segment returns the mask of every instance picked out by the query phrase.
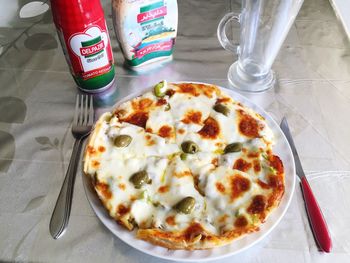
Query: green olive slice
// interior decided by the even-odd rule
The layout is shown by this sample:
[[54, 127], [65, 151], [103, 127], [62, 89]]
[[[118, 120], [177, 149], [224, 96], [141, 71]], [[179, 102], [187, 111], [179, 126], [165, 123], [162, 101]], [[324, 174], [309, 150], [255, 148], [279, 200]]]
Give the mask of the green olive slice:
[[166, 94], [166, 89], [167, 89], [166, 85], [166, 81], [162, 81], [160, 82], [154, 86], [154, 93], [156, 97], [164, 97]]
[[222, 115], [228, 116], [230, 112], [230, 109], [226, 106], [222, 104], [217, 104], [212, 108], [217, 112], [224, 114]]
[[189, 214], [193, 211], [195, 204], [195, 199], [193, 197], [189, 196], [187, 197], [186, 197], [177, 203], [174, 207], [176, 211], [180, 213]]
[[238, 142], [233, 143], [229, 144], [225, 147], [224, 152], [225, 154], [235, 152], [240, 152], [242, 149], [242, 145], [243, 147], [242, 143]]
[[165, 111], [169, 111], [171, 108], [170, 104], [168, 103], [165, 107]]
[[186, 141], [181, 144], [182, 151], [185, 153], [192, 154], [193, 154], [199, 151], [199, 148], [197, 144], [192, 141]]
[[180, 155], [180, 159], [184, 161], [185, 160], [187, 159], [187, 154], [185, 153], [181, 153]]
[[152, 181], [149, 177], [147, 172], [143, 170], [135, 173], [130, 177], [129, 181], [133, 184], [136, 189], [140, 189], [144, 184], [150, 184]]
[[131, 142], [132, 141], [132, 137], [128, 135], [117, 135], [119, 136], [115, 137], [114, 141], [114, 145], [117, 147], [127, 147]]

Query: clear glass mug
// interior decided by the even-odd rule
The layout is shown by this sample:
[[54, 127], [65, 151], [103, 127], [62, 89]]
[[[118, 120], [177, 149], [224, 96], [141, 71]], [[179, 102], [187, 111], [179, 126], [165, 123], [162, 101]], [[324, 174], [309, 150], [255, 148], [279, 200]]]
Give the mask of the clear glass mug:
[[[304, 0], [242, 0], [242, 10], [240, 14], [236, 13], [228, 13], [223, 17], [218, 26], [217, 33], [220, 43], [225, 49], [238, 54], [238, 59], [230, 68], [228, 72], [228, 80], [233, 87], [241, 90], [253, 92], [260, 92], [268, 89], [274, 86], [275, 80], [275, 75], [271, 67], [295, 19]], [[230, 42], [225, 32], [227, 24], [232, 21], [237, 21], [240, 25], [240, 41], [239, 45]]]

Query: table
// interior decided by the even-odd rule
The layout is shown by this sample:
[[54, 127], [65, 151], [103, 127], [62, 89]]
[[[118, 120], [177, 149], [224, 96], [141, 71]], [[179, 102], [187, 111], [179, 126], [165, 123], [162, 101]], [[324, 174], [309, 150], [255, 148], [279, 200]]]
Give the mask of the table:
[[[77, 90], [66, 64], [49, 11], [32, 18], [20, 18], [18, 14], [24, 1], [11, 1], [0, 13], [0, 166], [0, 261], [71, 262], [164, 262], [159, 259], [144, 254], [133, 249], [111, 234], [99, 221], [88, 204], [79, 173], [76, 181], [72, 211], [68, 230], [60, 240], [53, 240], [49, 234], [48, 225], [68, 164], [73, 143], [73, 138], [70, 132]], [[278, 87], [263, 94], [244, 94], [261, 106], [279, 122], [283, 116], [287, 116], [305, 169], [311, 185], [328, 222], [334, 243], [333, 253], [325, 254], [318, 252], [308, 224], [299, 187], [297, 188], [288, 212], [275, 230], [259, 244], [238, 255], [225, 259], [219, 262], [327, 262], [350, 262], [350, 169], [350, 47], [346, 36], [327, 0], [306, 0], [273, 66], [279, 78]], [[164, 79], [172, 81], [183, 80], [202, 81], [228, 87], [226, 76], [229, 66], [236, 58], [220, 47], [216, 37], [216, 28], [219, 20], [226, 12], [239, 10], [239, 1], [201, 1], [179, 1], [179, 32], [173, 61], [160, 69], [144, 74], [136, 74], [122, 67], [123, 59], [113, 31], [110, 10], [110, 1], [103, 1], [116, 62], [117, 90], [97, 99], [98, 114], [126, 95]], [[237, 33], [237, 28], [233, 28], [233, 34]]]

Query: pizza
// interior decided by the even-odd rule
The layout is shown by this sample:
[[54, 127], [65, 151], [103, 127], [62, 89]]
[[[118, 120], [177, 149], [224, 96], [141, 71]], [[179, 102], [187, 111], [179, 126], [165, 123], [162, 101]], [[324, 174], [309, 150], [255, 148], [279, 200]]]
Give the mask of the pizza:
[[274, 136], [264, 117], [227, 95], [218, 87], [214, 85], [195, 83], [169, 83], [163, 81], [155, 85], [153, 89], [137, 97], [122, 103], [110, 112], [104, 113], [97, 122], [87, 144], [84, 157], [84, 172], [90, 179], [98, 196], [111, 217], [128, 230], [135, 230], [137, 238], [171, 249], [206, 249], [224, 245], [246, 234], [257, 231], [266, 218], [279, 204], [285, 189], [283, 164], [279, 157], [273, 153]]

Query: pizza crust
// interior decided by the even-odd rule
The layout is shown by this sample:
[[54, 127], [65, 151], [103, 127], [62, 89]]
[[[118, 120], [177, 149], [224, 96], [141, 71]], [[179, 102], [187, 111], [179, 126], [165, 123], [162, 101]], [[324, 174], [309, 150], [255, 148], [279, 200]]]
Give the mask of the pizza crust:
[[177, 233], [171, 233], [162, 231], [158, 229], [139, 229], [137, 232], [137, 238], [144, 240], [153, 244], [165, 247], [169, 249], [178, 250], [198, 250], [209, 249], [226, 245], [248, 233], [254, 232], [259, 230], [259, 227], [255, 226], [251, 226], [253, 227], [230, 231], [220, 236], [216, 236], [211, 234], [204, 230], [194, 234], [189, 238], [187, 232]]

